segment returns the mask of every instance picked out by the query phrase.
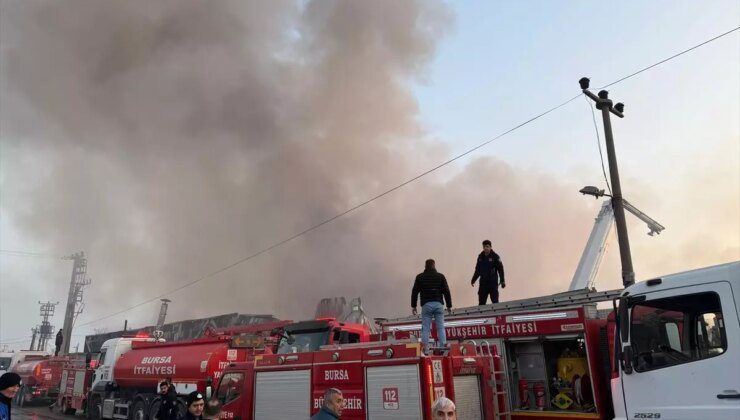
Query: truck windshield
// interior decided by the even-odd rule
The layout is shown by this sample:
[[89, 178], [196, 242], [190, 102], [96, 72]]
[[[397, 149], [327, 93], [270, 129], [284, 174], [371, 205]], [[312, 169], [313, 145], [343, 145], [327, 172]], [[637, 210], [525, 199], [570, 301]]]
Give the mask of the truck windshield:
[[0, 370], [2, 370], [4, 371], [8, 369], [10, 365], [11, 361], [11, 358], [9, 357], [0, 357]]
[[281, 338], [278, 349], [278, 354], [295, 353], [309, 352], [318, 350], [320, 346], [327, 344], [329, 331], [328, 327], [323, 329], [313, 330], [291, 331], [289, 336]]

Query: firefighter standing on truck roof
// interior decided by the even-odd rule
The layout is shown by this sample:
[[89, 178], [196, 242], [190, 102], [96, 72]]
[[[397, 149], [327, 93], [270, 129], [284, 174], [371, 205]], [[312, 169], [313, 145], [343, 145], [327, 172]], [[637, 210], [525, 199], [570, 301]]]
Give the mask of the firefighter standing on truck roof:
[[494, 252], [490, 240], [484, 240], [482, 243], [483, 247], [483, 251], [478, 255], [475, 268], [475, 271], [471, 280], [471, 284], [474, 288], [477, 279], [480, 277], [480, 283], [478, 293], [479, 301], [479, 305], [485, 305], [488, 297], [490, 295], [492, 303], [499, 303], [499, 294], [498, 290], [499, 280], [502, 289], [506, 287], [504, 273], [504, 268], [499, 255]]
[[412, 291], [411, 301], [412, 313], [417, 315], [417, 298], [420, 293], [421, 297], [422, 313], [422, 342], [425, 352], [427, 352], [432, 319], [434, 318], [437, 330], [437, 339], [440, 346], [446, 346], [446, 336], [444, 326], [444, 309], [443, 302], [446, 302], [447, 309], [448, 313], [452, 307], [450, 290], [445, 276], [436, 270], [435, 262], [432, 258], [425, 261], [425, 270], [416, 277]]
[[59, 329], [58, 333], [56, 334], [55, 341], [55, 354], [53, 355], [57, 356], [61, 349], [61, 347], [63, 343], [64, 338], [63, 337], [63, 329]]

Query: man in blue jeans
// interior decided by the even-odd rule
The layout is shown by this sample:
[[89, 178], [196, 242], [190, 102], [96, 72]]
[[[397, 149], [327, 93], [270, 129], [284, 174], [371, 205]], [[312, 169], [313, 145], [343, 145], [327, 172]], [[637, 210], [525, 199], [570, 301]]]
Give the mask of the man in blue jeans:
[[450, 291], [445, 276], [436, 270], [434, 259], [427, 259], [425, 265], [425, 270], [417, 276], [412, 290], [411, 305], [413, 314], [417, 315], [417, 298], [421, 294], [422, 316], [422, 341], [425, 353], [427, 352], [432, 319], [434, 318], [437, 330], [437, 339], [440, 346], [446, 346], [446, 336], [444, 326], [444, 303], [446, 303], [448, 313], [452, 307]]

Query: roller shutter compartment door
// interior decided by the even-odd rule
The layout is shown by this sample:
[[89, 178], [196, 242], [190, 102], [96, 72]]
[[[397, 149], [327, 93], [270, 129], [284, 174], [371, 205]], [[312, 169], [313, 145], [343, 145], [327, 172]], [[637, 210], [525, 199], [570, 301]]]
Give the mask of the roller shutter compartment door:
[[455, 402], [457, 410], [457, 418], [469, 420], [482, 420], [483, 418], [481, 399], [480, 379], [478, 375], [454, 376]]
[[367, 367], [366, 372], [367, 406], [368, 420], [382, 420], [386, 419], [401, 420], [418, 420], [422, 418], [419, 367], [415, 365], [397, 365], [393, 366]]
[[310, 418], [310, 370], [299, 370], [297, 371], [262, 372], [256, 373], [256, 386], [254, 404], [254, 420], [269, 420], [273, 419], [288, 420], [305, 420]]

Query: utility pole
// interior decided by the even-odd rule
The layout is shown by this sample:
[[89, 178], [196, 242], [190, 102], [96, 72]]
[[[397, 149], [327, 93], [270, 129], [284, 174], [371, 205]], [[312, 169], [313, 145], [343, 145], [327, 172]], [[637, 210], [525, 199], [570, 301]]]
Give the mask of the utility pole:
[[596, 103], [596, 108], [602, 111], [603, 121], [612, 192], [612, 203], [617, 231], [622, 269], [622, 277], [624, 288], [634, 284], [635, 275], [632, 263], [629, 241], [625, 218], [624, 207], [612, 130], [610, 119], [610, 113], [623, 118], [624, 105], [620, 103], [614, 104], [608, 97], [608, 91], [602, 90], [596, 95], [589, 91], [589, 79], [584, 77], [579, 82], [582, 92]]
[[50, 301], [44, 302], [39, 301], [40, 307], [40, 315], [42, 318], [42, 322], [38, 330], [39, 334], [38, 335], [39, 339], [38, 342], [37, 350], [45, 351], [47, 347], [48, 341], [53, 335], [53, 330], [54, 326], [50, 324], [49, 319], [53, 317], [56, 305], [60, 302], [51, 303]]
[[[82, 310], [83, 288], [91, 283], [91, 279], [86, 276], [87, 262], [84, 252], [79, 252], [63, 258], [73, 261], [73, 268], [71, 277], [63, 329], [63, 335], [64, 339], [60, 353], [64, 355], [69, 354], [73, 326], [75, 318]], [[80, 304], [79, 308], [76, 306]]]

